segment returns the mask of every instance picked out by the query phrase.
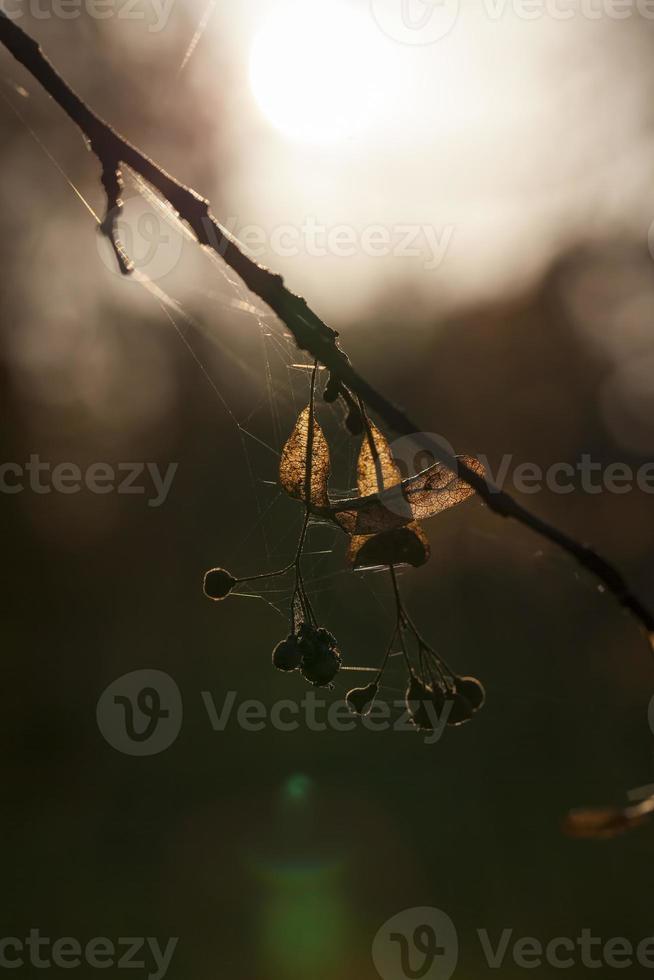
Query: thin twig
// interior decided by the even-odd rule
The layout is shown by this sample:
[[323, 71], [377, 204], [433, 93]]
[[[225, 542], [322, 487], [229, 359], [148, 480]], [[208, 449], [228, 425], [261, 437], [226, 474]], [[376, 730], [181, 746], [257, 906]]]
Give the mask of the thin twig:
[[[108, 194], [108, 213], [116, 203], [115, 186], [121, 164], [128, 166], [160, 193], [192, 230], [200, 244], [215, 251], [240, 277], [249, 289], [261, 298], [290, 330], [299, 348], [307, 351], [347, 388], [358, 396], [396, 433], [412, 436], [417, 445], [429, 452], [475, 490], [492, 511], [503, 517], [510, 517], [566, 551], [584, 568], [596, 576], [615, 597], [640, 623], [654, 646], [654, 615], [629, 588], [618, 570], [589, 547], [530, 512], [509, 495], [451, 455], [357, 372], [337, 342], [338, 334], [324, 323], [309, 307], [303, 298], [291, 292], [285, 285], [282, 277], [255, 262], [243, 252], [238, 243], [210, 212], [209, 203], [196, 192], [182, 184], [119, 135], [81, 100], [56, 71], [42, 52], [37, 42], [0, 10], [0, 41], [46, 90], [84, 134], [100, 162], [107, 183], [107, 175], [114, 175], [114, 186]], [[103, 224], [111, 237], [113, 228], [110, 216]], [[122, 273], [129, 274], [128, 266], [119, 259]], [[114, 241], [115, 250], [121, 247]]]

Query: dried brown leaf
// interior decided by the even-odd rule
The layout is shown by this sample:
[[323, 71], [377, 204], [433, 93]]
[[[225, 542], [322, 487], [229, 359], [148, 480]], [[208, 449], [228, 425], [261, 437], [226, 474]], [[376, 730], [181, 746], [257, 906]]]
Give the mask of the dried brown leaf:
[[[357, 534], [352, 537], [348, 551], [348, 562], [356, 568], [401, 564], [422, 565], [429, 559], [430, 551], [426, 536], [418, 524], [414, 521], [407, 525], [371, 534]], [[391, 448], [385, 435], [370, 421], [365, 432], [357, 463], [357, 485], [362, 498], [401, 484], [401, 473], [393, 457]]]
[[620, 835], [628, 829], [628, 823], [625, 818], [622, 810], [615, 808], [603, 808], [574, 811], [569, 814], [564, 823], [564, 831], [569, 836], [582, 839], [609, 839]]
[[[332, 508], [329, 516], [350, 534], [373, 534], [402, 527], [417, 519], [423, 520], [436, 515], [467, 499], [475, 492], [472, 488], [442, 463], [436, 463], [424, 471], [382, 492], [338, 502]], [[473, 457], [463, 456], [461, 461], [480, 475], [484, 474], [483, 465]]]
[[[369, 422], [370, 430], [365, 432], [357, 463], [357, 484], [359, 492], [362, 497], [376, 493], [401, 483], [401, 473], [393, 457], [389, 443], [385, 436], [374, 424]], [[374, 454], [372, 444], [374, 444]]]
[[430, 548], [425, 533], [416, 521], [405, 526], [371, 535], [355, 535], [351, 538], [348, 553], [348, 561], [355, 568], [408, 564], [417, 567], [426, 563], [430, 555]]
[[[405, 497], [416, 519], [427, 519], [467, 499], [476, 492], [472, 488], [442, 463], [437, 463], [407, 482]], [[484, 476], [484, 467], [476, 458], [468, 456], [460, 456], [461, 462], [479, 475]]]
[[[307, 446], [309, 431], [310, 405], [299, 414], [294, 430], [285, 445], [281, 455], [279, 476], [281, 486], [291, 497], [306, 501]], [[313, 438], [311, 450], [311, 475], [310, 506], [318, 508], [330, 507], [327, 486], [330, 469], [330, 458], [328, 445], [323, 432], [314, 415], [313, 422]]]
[[564, 832], [571, 837], [583, 839], [611, 839], [621, 835], [641, 825], [651, 818], [653, 806], [651, 798], [643, 803], [633, 806], [623, 808], [615, 807], [602, 807], [574, 810], [569, 813], [563, 825]]

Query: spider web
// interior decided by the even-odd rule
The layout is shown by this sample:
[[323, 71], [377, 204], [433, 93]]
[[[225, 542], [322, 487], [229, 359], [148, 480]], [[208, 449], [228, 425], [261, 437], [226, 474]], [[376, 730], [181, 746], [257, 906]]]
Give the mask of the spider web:
[[[255, 514], [235, 544], [218, 560], [228, 568], [232, 557], [236, 574], [256, 574], [285, 566], [293, 558], [302, 517], [301, 508], [297, 506], [297, 519], [278, 518], [288, 499], [277, 483], [279, 457], [299, 413], [308, 403], [313, 362], [299, 349], [283, 324], [245, 286], [215, 253], [198, 246], [192, 233], [163, 198], [136, 174], [125, 168], [125, 187], [139, 196], [203, 256], [205, 285], [199, 290], [216, 315], [223, 309], [242, 318], [244, 327], [259, 333], [259, 363], [246, 363], [237, 356], [215, 323], [215, 316], [198, 318], [189, 311], [188, 302], [177, 298], [137, 268], [131, 276], [154, 302], [166, 327], [173, 330], [187, 356], [195, 362], [200, 380], [212, 391], [220, 411], [226, 415], [238, 438], [240, 466], [255, 504]], [[347, 591], [348, 603], [355, 603], [368, 623], [374, 623], [379, 631], [379, 642], [371, 645], [372, 664], [366, 667], [344, 666], [346, 690], [358, 671], [376, 672], [375, 664], [393, 626], [393, 613], [389, 606], [387, 576], [370, 572], [354, 573], [344, 565], [345, 537], [334, 525], [311, 520], [302, 559], [304, 584], [321, 621], [333, 622], [338, 597]], [[259, 392], [251, 406], [241, 414], [219, 384], [207, 360], [199, 352], [198, 340], [207, 337], [238, 375], [256, 379]], [[344, 481], [352, 481], [359, 444], [342, 426], [343, 412], [338, 404], [332, 408], [322, 402], [321, 393], [327, 372], [319, 371], [317, 409], [328, 436], [333, 457], [340, 460]], [[242, 584], [233, 595], [237, 601], [262, 601], [287, 624], [294, 585], [293, 575]], [[15, 115], [98, 227], [102, 219], [14, 102], [0, 91], [3, 101]], [[257, 552], [257, 541], [263, 554], [263, 568], [249, 569], [237, 567], [246, 546]], [[403, 694], [402, 686], [382, 686], [381, 693], [392, 701]], [[20, 95], [28, 94], [20, 86], [6, 81]], [[354, 493], [345, 484], [335, 493]]]

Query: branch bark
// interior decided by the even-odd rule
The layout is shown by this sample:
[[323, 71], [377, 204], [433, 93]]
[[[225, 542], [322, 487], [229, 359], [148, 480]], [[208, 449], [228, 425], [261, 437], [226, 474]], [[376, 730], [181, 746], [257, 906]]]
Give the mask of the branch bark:
[[281, 276], [258, 264], [244, 253], [238, 243], [210, 212], [209, 202], [174, 178], [116, 132], [93, 112], [68, 85], [44, 55], [37, 42], [0, 10], [0, 41], [43, 87], [84, 134], [101, 165], [101, 179], [107, 194], [107, 214], [100, 228], [112, 243], [121, 271], [129, 275], [130, 265], [115, 234], [115, 217], [120, 205], [120, 165], [127, 165], [159, 192], [192, 230], [200, 245], [213, 250], [235, 271], [251, 291], [260, 297], [289, 329], [298, 346], [330, 370], [331, 376], [360, 398], [396, 433], [412, 436], [417, 444], [455, 472], [472, 487], [495, 514], [515, 520], [564, 550], [587, 571], [596, 576], [621, 605], [632, 614], [646, 632], [650, 645], [654, 648], [654, 616], [629, 587], [618, 570], [593, 550], [529, 511], [509, 495], [451, 455], [425, 433], [401, 410], [368, 383], [355, 369], [338, 342], [338, 334], [323, 322], [302, 297], [295, 294], [286, 287]]

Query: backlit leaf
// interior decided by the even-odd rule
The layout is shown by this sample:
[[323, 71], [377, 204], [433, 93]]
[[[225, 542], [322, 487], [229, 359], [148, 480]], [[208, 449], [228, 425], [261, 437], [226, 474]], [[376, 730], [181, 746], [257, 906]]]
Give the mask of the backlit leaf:
[[624, 807], [598, 807], [574, 810], [569, 813], [564, 823], [563, 828], [566, 834], [571, 837], [587, 839], [610, 839], [621, 835], [651, 820], [654, 815], [654, 797], [650, 796], [638, 803]]
[[361, 496], [367, 496], [401, 483], [401, 473], [394, 459], [387, 439], [374, 423], [370, 422], [370, 434], [366, 431], [359, 454], [357, 466], [357, 486]]
[[[280, 485], [291, 497], [306, 501], [307, 447], [309, 431], [310, 406], [307, 406], [299, 415], [294, 429], [283, 449], [280, 462]], [[311, 475], [310, 506], [320, 508], [330, 507], [327, 486], [330, 469], [330, 458], [328, 446], [323, 432], [314, 415], [313, 422], [313, 437], [311, 449]]]
[[355, 535], [351, 538], [348, 553], [348, 561], [354, 567], [358, 568], [408, 564], [418, 567], [428, 561], [430, 554], [429, 543], [423, 530], [417, 522], [412, 522], [408, 525], [370, 535]]
[[569, 836], [584, 839], [609, 839], [625, 833], [629, 828], [629, 823], [623, 810], [611, 807], [573, 811], [568, 815], [564, 824], [564, 831]]
[[[412, 477], [379, 493], [341, 501], [333, 505], [329, 514], [325, 515], [336, 521], [348, 534], [373, 534], [404, 526], [417, 519], [424, 520], [446, 510], [470, 497], [475, 491], [443, 463], [435, 463], [431, 467]], [[474, 457], [460, 457], [466, 465], [480, 475], [484, 475], [483, 465]]]
[[[424, 564], [429, 558], [430, 550], [426, 536], [418, 524], [413, 521], [408, 525], [371, 534], [357, 534], [352, 537], [348, 551], [348, 562], [356, 568], [406, 564], [417, 566]], [[394, 459], [388, 441], [382, 432], [370, 422], [363, 439], [357, 466], [357, 486], [362, 497], [401, 484], [401, 473]]]
[[[437, 463], [407, 482], [406, 497], [415, 518], [424, 519], [431, 517], [467, 499], [476, 492], [472, 488], [442, 463]], [[460, 461], [479, 475], [484, 476], [484, 467], [475, 457], [461, 456]]]

